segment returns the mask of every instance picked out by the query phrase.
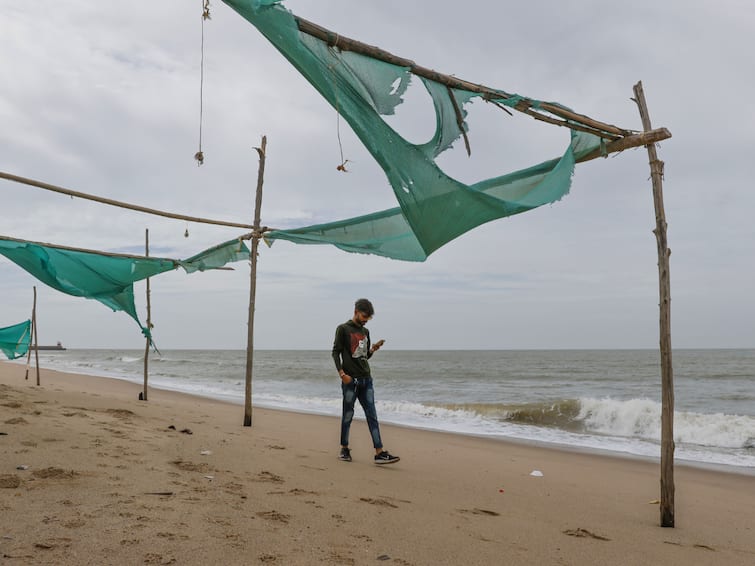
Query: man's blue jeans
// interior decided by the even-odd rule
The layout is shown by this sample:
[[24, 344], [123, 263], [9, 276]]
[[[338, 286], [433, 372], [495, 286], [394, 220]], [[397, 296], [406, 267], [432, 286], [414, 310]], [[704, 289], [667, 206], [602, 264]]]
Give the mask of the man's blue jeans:
[[341, 383], [343, 395], [341, 430], [341, 446], [349, 446], [349, 436], [351, 423], [354, 415], [354, 411], [355, 403], [357, 399], [362, 407], [368, 424], [373, 443], [374, 448], [379, 449], [383, 447], [380, 435], [379, 426], [375, 407], [374, 392], [372, 378], [358, 378], [347, 384]]

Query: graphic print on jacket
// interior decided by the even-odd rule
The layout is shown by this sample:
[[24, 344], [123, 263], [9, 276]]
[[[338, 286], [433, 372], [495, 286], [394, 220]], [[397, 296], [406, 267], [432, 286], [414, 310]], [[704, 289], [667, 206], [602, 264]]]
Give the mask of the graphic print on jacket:
[[367, 346], [368, 342], [366, 335], [358, 332], [354, 332], [350, 334], [351, 344], [351, 352], [352, 358], [356, 359], [363, 358], [367, 358], [368, 354]]

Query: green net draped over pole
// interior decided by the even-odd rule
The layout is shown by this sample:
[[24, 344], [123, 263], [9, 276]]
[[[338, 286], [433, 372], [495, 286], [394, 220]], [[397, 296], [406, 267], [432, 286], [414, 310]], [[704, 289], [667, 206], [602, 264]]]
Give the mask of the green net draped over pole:
[[31, 321], [30, 319], [20, 323], [0, 329], [0, 350], [5, 354], [7, 358], [12, 360], [26, 355], [30, 347], [31, 333]]
[[174, 260], [188, 273], [193, 273], [197, 271], [204, 271], [214, 269], [218, 269], [229, 263], [241, 261], [248, 261], [250, 258], [250, 250], [241, 240], [235, 239], [220, 244], [184, 260]]
[[116, 311], [124, 311], [138, 323], [144, 335], [151, 339], [149, 329], [143, 326], [139, 320], [134, 303], [133, 283], [181, 267], [188, 273], [219, 268], [229, 262], [249, 260], [249, 248], [241, 240], [235, 239], [206, 250], [185, 260], [180, 260], [152, 257], [115, 255], [102, 252], [75, 250], [51, 245], [12, 239], [0, 236], [0, 253], [52, 288], [67, 294], [96, 300]]
[[[515, 107], [524, 97], [500, 91], [500, 98], [449, 86], [419, 76], [431, 97], [436, 117], [436, 130], [432, 138], [423, 144], [411, 144], [389, 126], [381, 116], [393, 114], [414, 75], [409, 67], [392, 64], [360, 53], [339, 49], [337, 34], [328, 42], [299, 31], [296, 16], [281, 6], [279, 0], [223, 0], [256, 27], [346, 120], [385, 173], [400, 206], [395, 208], [344, 220], [294, 229], [276, 230], [264, 234], [267, 241], [280, 239], [302, 244], [331, 244], [350, 252], [374, 254], [400, 260], [423, 261], [433, 252], [453, 239], [486, 222], [520, 213], [560, 199], [568, 193], [576, 161], [579, 156], [601, 146], [601, 137], [568, 128], [570, 139], [562, 156], [527, 168], [467, 185], [449, 176], [436, 164], [435, 159], [467, 131], [465, 106], [477, 97], [500, 106]], [[526, 98], [534, 109], [540, 101]]]

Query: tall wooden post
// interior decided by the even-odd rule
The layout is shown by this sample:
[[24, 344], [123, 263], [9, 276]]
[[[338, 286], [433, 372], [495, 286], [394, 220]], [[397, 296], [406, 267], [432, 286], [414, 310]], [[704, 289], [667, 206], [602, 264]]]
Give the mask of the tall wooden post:
[[[150, 338], [147, 336], [146, 341], [144, 357], [143, 380], [143, 387], [142, 398], [144, 401], [148, 401], [148, 361], [150, 342]], [[147, 329], [151, 331], [151, 308], [150, 285], [150, 280], [149, 276], [146, 280], [146, 306], [147, 312], [146, 325]], [[149, 230], [145, 228], [145, 256], [149, 258]]]
[[245, 398], [245, 407], [244, 426], [252, 426], [252, 384], [254, 343], [253, 339], [256, 286], [256, 274], [258, 246], [260, 237], [260, 221], [266, 150], [266, 136], [262, 136], [261, 147], [255, 148], [259, 155], [259, 161], [253, 229], [251, 244], [250, 269], [250, 294], [248, 320], [248, 331], [246, 365]]
[[[675, 449], [673, 431], [674, 409], [674, 398], [672, 354], [670, 331], [670, 278], [669, 261], [670, 251], [667, 245], [667, 226], [664, 209], [662, 185], [664, 162], [658, 159], [655, 144], [648, 144], [647, 148], [651, 173], [653, 196], [656, 219], [656, 227], [653, 231], [656, 237], [658, 258], [660, 309], [660, 348], [662, 383], [661, 463], [660, 523], [662, 527], [674, 527], [674, 453]], [[641, 81], [634, 86], [635, 101], [638, 105], [644, 131], [652, 129]]]

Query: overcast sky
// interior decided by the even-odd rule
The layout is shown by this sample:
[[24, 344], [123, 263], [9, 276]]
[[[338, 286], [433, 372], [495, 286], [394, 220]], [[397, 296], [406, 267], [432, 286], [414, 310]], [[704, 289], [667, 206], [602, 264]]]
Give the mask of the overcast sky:
[[[252, 26], [218, 0], [204, 26], [203, 167], [192, 159], [199, 146], [201, 1], [163, 0], [146, 5], [110, 0], [1, 1], [3, 17], [0, 36], [0, 170], [97, 195], [181, 214], [252, 223], [258, 159], [254, 149], [267, 134], [268, 146], [262, 214], [263, 225], [287, 228], [340, 219], [396, 206], [388, 181], [345, 123]], [[450, 75], [541, 100], [556, 101], [591, 117], [629, 129], [642, 130], [631, 87], [642, 80], [654, 127], [667, 127], [674, 136], [658, 146], [665, 168], [664, 194], [671, 256], [672, 342], [675, 348], [755, 348], [753, 151], [755, 147], [754, 3], [749, 0], [637, 0], [630, 2], [596, 0], [508, 2], [289, 0], [284, 6], [306, 19]], [[570, 193], [561, 202], [482, 226], [445, 246], [419, 264], [343, 252], [329, 246], [299, 246], [282, 241], [260, 249], [254, 345], [264, 349], [330, 349], [335, 326], [351, 316], [354, 299], [368, 296], [377, 308], [371, 334], [395, 349], [650, 348], [658, 345], [658, 280], [652, 192], [645, 148], [578, 165]], [[245, 231], [187, 223], [126, 211], [0, 180], [0, 236], [106, 251], [142, 253], [149, 228], [151, 255], [183, 259]], [[165, 274], [151, 279], [154, 335], [159, 348], [245, 348], [249, 294], [249, 265], [238, 263], [234, 272]], [[39, 341], [77, 348], [143, 348], [143, 338], [133, 320], [98, 303], [55, 292], [0, 255], [0, 328], [30, 317], [33, 285], [37, 285]], [[468, 117], [472, 159], [467, 158], [460, 142], [440, 162], [449, 173], [468, 183], [561, 155], [568, 142], [568, 132], [519, 115], [492, 114], [475, 102]], [[416, 80], [391, 124], [413, 142], [429, 139], [435, 121], [427, 97]], [[144, 282], [135, 285], [139, 314], [145, 319]], [[339, 131], [349, 173], [340, 172]]]

